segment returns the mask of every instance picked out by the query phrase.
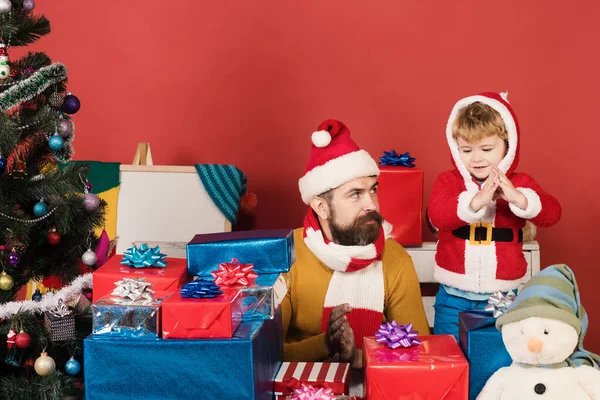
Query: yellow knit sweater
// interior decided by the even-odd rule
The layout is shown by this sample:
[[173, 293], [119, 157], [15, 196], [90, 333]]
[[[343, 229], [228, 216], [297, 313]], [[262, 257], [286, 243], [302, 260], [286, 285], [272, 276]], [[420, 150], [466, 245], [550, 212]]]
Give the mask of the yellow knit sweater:
[[[307, 247], [303, 239], [303, 228], [294, 230], [294, 240], [296, 261], [286, 275], [288, 292], [282, 303], [284, 344], [284, 361], [322, 361], [327, 359], [324, 335], [321, 330], [323, 308], [326, 294], [333, 271], [322, 263]], [[430, 333], [422, 302], [419, 283], [412, 260], [403, 247], [392, 239], [388, 239], [385, 244], [382, 262], [385, 289], [384, 312], [384, 322], [395, 320], [401, 324], [411, 323], [421, 336]]]

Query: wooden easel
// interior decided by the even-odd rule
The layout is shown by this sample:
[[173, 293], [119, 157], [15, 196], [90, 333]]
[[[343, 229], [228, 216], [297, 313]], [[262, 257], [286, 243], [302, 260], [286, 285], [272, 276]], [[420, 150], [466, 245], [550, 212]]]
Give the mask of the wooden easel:
[[151, 150], [149, 142], [139, 142], [137, 148], [136, 152], [132, 164], [133, 165], [154, 165], [153, 162]]

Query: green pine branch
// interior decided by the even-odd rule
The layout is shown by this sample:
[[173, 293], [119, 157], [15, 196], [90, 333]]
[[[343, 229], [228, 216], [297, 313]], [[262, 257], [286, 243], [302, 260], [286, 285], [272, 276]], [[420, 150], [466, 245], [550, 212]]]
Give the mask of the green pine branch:
[[33, 43], [43, 36], [49, 34], [51, 30], [50, 23], [44, 15], [36, 15], [31, 13], [19, 12], [16, 10], [10, 13], [2, 14], [2, 18], [0, 18], [0, 26], [2, 29], [2, 39], [4, 43], [10, 43], [11, 47], [25, 46]]
[[16, 145], [19, 137], [15, 122], [9, 117], [4, 114], [0, 114], [0, 154], [6, 159]]

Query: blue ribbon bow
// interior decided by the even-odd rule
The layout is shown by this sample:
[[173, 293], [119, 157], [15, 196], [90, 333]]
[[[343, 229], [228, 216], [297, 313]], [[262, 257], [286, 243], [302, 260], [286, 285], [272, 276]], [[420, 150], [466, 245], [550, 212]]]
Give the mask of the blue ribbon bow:
[[410, 156], [409, 152], [399, 154], [394, 150], [389, 151], [391, 152], [384, 151], [384, 156], [380, 157], [380, 165], [385, 166], [402, 166], [411, 168], [415, 167], [414, 160], [415, 162], [416, 158]]
[[119, 263], [134, 268], [145, 268], [150, 267], [163, 268], [167, 266], [167, 262], [163, 261], [167, 254], [160, 253], [160, 248], [157, 246], [151, 249], [144, 243], [138, 248], [134, 246], [126, 250], [123, 255], [123, 260]]
[[213, 281], [201, 279], [197, 279], [193, 281], [184, 285], [180, 291], [182, 298], [213, 298], [223, 294], [219, 286], [214, 283]]

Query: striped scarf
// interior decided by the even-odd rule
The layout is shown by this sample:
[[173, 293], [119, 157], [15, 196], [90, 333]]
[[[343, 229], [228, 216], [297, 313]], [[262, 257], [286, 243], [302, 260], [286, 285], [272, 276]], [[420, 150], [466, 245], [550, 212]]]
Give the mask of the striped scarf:
[[326, 331], [330, 315], [333, 308], [339, 305], [347, 303], [352, 307], [352, 311], [346, 315], [354, 333], [356, 346], [361, 349], [363, 336], [372, 336], [378, 329], [383, 319], [384, 297], [384, 284], [382, 268], [382, 258], [385, 242], [391, 231], [391, 225], [385, 221], [376, 242], [364, 246], [343, 246], [332, 242], [324, 237], [316, 215], [310, 208], [304, 221], [304, 240], [307, 246], [316, 257], [334, 272], [330, 281], [325, 299], [322, 320], [322, 332]]

